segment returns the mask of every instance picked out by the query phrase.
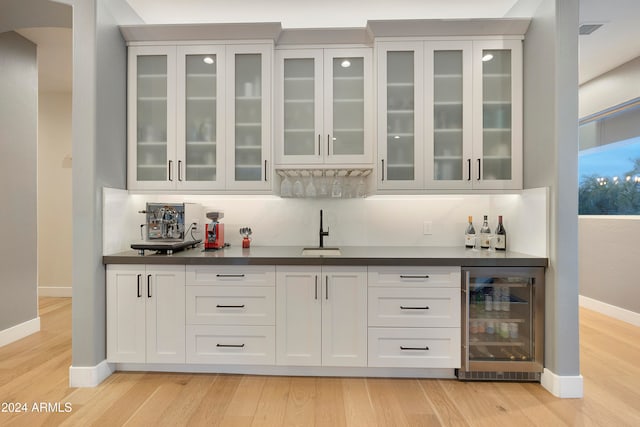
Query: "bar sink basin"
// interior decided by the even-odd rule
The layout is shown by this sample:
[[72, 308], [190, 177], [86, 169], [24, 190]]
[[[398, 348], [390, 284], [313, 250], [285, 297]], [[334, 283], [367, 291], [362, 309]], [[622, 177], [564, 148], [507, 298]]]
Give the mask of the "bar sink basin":
[[303, 256], [340, 256], [341, 252], [339, 248], [331, 247], [317, 247], [313, 248], [303, 248], [302, 253]]

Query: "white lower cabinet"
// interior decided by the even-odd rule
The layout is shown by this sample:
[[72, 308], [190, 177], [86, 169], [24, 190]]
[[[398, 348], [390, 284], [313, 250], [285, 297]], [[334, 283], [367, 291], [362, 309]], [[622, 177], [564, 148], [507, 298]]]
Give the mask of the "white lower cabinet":
[[362, 367], [367, 366], [367, 267], [311, 266], [276, 266], [276, 363], [280, 365], [301, 366], [341, 366]]
[[107, 265], [107, 361], [115, 363], [185, 363], [185, 266], [135, 265]]
[[461, 304], [460, 295], [461, 275], [459, 267], [368, 267], [368, 366], [373, 367], [450, 368], [459, 368], [461, 363], [461, 337], [460, 320]]
[[186, 270], [186, 333], [187, 363], [210, 364], [232, 364], [271, 365], [275, 364], [275, 266], [188, 266]]

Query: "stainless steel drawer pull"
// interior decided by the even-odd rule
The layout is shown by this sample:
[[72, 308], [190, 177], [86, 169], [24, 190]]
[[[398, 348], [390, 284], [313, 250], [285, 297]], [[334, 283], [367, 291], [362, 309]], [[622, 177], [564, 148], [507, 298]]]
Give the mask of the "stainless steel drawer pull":
[[137, 277], [137, 297], [140, 298], [141, 296], [141, 278], [142, 274], [138, 274]]
[[405, 306], [401, 306], [399, 307], [403, 310], [427, 310], [431, 308], [428, 306], [421, 307]]
[[245, 277], [245, 274], [216, 274], [216, 277], [223, 278], [241, 278]]
[[219, 305], [219, 304], [215, 306], [218, 308], [245, 308], [245, 306], [244, 304], [240, 305]]
[[403, 350], [411, 350], [428, 351], [429, 349], [429, 347], [428, 346], [422, 347], [408, 347], [400, 346], [400, 349]]
[[427, 279], [430, 277], [427, 275], [400, 275], [400, 278], [403, 279]]
[[246, 345], [244, 344], [216, 344], [216, 347], [233, 348], [242, 348]]

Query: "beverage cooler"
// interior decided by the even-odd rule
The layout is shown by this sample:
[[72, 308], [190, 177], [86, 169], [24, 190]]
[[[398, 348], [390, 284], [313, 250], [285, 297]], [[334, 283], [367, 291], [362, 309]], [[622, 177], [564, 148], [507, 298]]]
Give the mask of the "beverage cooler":
[[491, 268], [462, 268], [462, 362], [457, 374], [459, 379], [470, 380], [539, 381], [543, 369], [544, 345], [544, 267], [499, 267]]

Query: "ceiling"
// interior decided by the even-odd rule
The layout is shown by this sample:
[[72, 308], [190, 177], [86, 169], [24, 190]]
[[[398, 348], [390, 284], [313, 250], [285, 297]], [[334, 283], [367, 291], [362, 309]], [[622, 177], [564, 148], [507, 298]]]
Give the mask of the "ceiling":
[[[364, 27], [367, 20], [386, 19], [436, 19], [491, 18], [517, 15], [523, 11], [522, 4], [536, 4], [536, 0], [327, 0], [321, 2], [308, 0], [268, 0], [268, 8], [265, 0], [134, 0], [126, 0], [129, 4], [147, 24], [174, 23], [233, 22], [281, 22], [284, 28], [351, 27]], [[604, 23], [602, 27], [590, 35], [580, 36], [580, 61], [579, 80], [581, 84], [639, 56], [640, 52], [640, 0], [580, 0], [580, 23]], [[50, 91], [71, 91], [71, 30], [62, 28], [31, 28], [18, 31], [39, 46], [40, 89]]]

